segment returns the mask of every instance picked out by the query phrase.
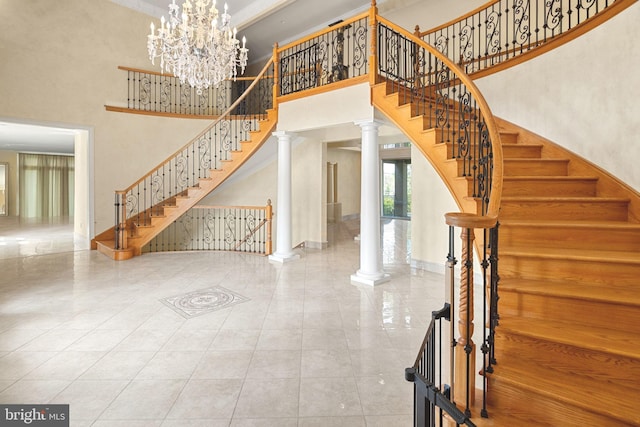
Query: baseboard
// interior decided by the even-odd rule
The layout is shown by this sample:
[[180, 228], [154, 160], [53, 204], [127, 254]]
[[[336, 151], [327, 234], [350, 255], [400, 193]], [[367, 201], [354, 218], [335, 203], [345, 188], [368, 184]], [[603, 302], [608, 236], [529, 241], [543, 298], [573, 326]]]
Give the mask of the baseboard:
[[306, 241], [304, 242], [304, 246], [305, 248], [316, 249], [326, 249], [328, 246], [328, 241], [322, 242]]
[[412, 258], [410, 264], [411, 268], [414, 269], [431, 272], [439, 274], [445, 274], [445, 266], [443, 262], [442, 264], [438, 263], [432, 262], [415, 259]]
[[[435, 273], [445, 275], [445, 263], [438, 263], [427, 261], [420, 260], [411, 258], [410, 267], [413, 269]], [[474, 283], [482, 283], [482, 274], [475, 269], [474, 270]], [[454, 277], [458, 279], [461, 277], [460, 271], [460, 266], [456, 265], [454, 268]]]

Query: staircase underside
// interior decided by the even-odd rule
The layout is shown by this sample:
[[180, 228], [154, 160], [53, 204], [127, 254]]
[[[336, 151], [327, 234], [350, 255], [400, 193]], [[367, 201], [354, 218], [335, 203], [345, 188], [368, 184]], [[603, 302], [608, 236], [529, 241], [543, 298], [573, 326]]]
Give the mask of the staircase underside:
[[[599, 168], [547, 140], [498, 118], [504, 157], [503, 197], [500, 210], [499, 265], [499, 322], [495, 344], [497, 364], [488, 376], [488, 419], [480, 418], [478, 409], [472, 411], [475, 425], [587, 426], [622, 425], [640, 425], [640, 413], [637, 409], [640, 393], [640, 278], [640, 195]], [[413, 116], [414, 107], [401, 103], [389, 84], [381, 83], [373, 88], [373, 104], [401, 129], [429, 160], [448, 187], [462, 211], [476, 213], [478, 204], [470, 197], [468, 181], [460, 176], [447, 144], [437, 143], [436, 130], [425, 128], [425, 118]]]

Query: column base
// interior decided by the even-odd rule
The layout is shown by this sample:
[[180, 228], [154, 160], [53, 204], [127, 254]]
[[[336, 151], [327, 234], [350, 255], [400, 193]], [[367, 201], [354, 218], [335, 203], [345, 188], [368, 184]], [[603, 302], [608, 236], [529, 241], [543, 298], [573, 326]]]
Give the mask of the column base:
[[277, 252], [269, 256], [269, 261], [284, 263], [282, 264], [293, 261], [300, 259], [300, 255], [292, 252], [293, 253], [287, 254], [278, 254]]
[[390, 280], [390, 275], [385, 273], [373, 275], [361, 273], [362, 272], [358, 271], [356, 273], [351, 275], [351, 282], [373, 286], [375, 286], [386, 282]]

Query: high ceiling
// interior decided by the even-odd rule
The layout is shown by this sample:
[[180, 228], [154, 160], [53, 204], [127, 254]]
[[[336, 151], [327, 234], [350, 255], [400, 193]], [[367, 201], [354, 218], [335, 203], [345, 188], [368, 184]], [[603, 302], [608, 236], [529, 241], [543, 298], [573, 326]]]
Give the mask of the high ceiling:
[[[370, 7], [372, 0], [226, 0], [229, 7], [228, 12], [231, 16], [231, 24], [237, 28], [240, 36], [246, 36], [248, 41], [250, 63], [263, 63], [271, 55], [274, 43], [277, 42], [281, 45], [323, 28], [338, 20], [348, 18], [365, 11]], [[159, 20], [162, 15], [167, 16], [170, 0], [110, 0], [124, 6], [150, 15], [150, 21]], [[420, 0], [378, 0], [377, 4], [381, 11], [388, 11]], [[221, 11], [224, 6], [223, 0], [218, 0], [216, 7]], [[184, 0], [175, 0], [176, 4], [181, 5]]]
[[[281, 45], [323, 28], [338, 20], [348, 18], [368, 9], [372, 3], [368, 0], [227, 0], [233, 25], [237, 27], [240, 35], [248, 37], [249, 63], [264, 63], [271, 54], [275, 41]], [[57, 153], [73, 153], [73, 149], [75, 131], [70, 129], [4, 122], [0, 120], [0, 150]], [[149, 15], [150, 22], [159, 20], [162, 15], [167, 15], [170, 0], [111, 0], [113, 2]], [[378, 0], [377, 4], [381, 12], [405, 6], [420, 0]], [[221, 0], [216, 4], [220, 11], [224, 6]], [[176, 4], [182, 5], [183, 0], [176, 0]]]

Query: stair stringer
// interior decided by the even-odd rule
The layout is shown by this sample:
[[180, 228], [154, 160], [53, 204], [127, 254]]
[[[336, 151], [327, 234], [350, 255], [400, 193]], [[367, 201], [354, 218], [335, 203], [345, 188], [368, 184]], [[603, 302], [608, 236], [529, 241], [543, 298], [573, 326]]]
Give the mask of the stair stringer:
[[190, 187], [180, 195], [172, 197], [176, 204], [167, 205], [161, 207], [163, 214], [151, 216], [151, 225], [145, 226], [137, 226], [132, 218], [127, 220], [127, 229], [130, 234], [127, 240], [128, 244], [126, 249], [115, 250], [113, 239], [115, 228], [112, 227], [96, 237], [95, 242], [98, 250], [116, 260], [125, 260], [142, 254], [142, 248], [157, 235], [187, 211], [212, 192], [224, 182], [248, 160], [254, 153], [258, 151], [271, 135], [277, 124], [277, 111], [271, 108], [267, 113], [266, 119], [260, 121], [258, 131], [250, 131], [250, 140], [241, 142], [241, 150], [231, 152], [231, 158], [222, 162], [222, 168], [210, 170], [210, 178], [201, 178], [196, 186]]

